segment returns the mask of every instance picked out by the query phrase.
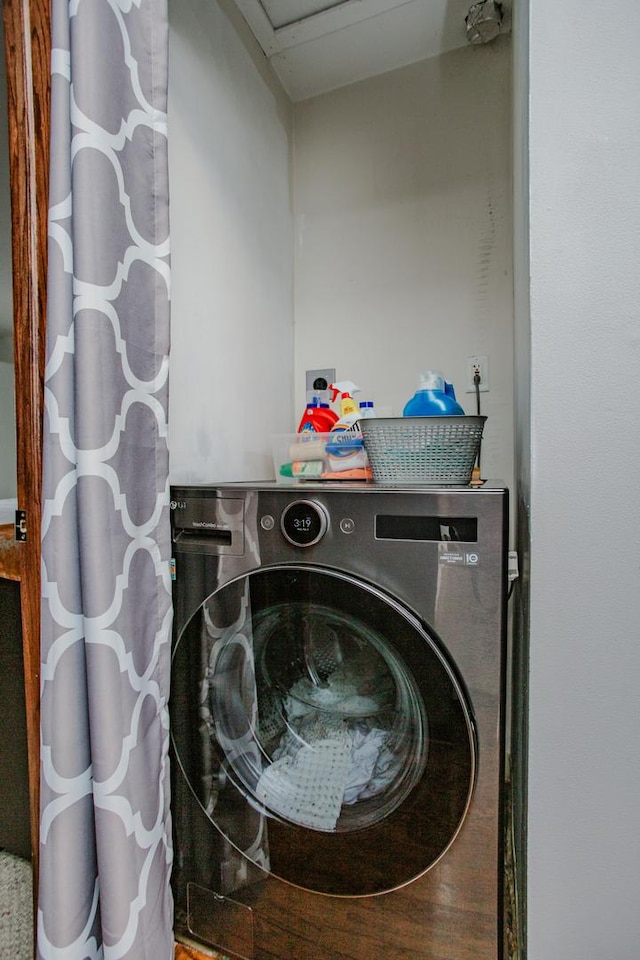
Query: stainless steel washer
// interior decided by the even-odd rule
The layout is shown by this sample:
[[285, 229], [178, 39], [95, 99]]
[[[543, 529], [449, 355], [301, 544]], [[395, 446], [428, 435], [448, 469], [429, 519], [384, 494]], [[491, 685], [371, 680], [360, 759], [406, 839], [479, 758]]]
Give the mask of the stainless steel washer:
[[174, 886], [178, 936], [245, 960], [370, 960], [494, 960], [501, 956], [503, 729], [508, 492], [501, 486], [397, 489], [360, 484], [237, 484], [172, 488], [176, 615], [171, 704], [175, 846]]

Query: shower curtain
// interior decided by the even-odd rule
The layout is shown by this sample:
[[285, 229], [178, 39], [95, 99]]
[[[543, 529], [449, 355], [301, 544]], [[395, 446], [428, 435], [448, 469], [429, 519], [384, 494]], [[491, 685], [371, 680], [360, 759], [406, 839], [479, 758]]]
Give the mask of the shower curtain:
[[167, 711], [171, 625], [170, 556], [167, 427], [169, 323], [169, 254], [166, 113], [168, 36], [167, 0], [52, 0], [52, 93], [47, 334], [43, 460], [40, 881], [37, 926], [39, 958], [169, 958], [173, 955]]

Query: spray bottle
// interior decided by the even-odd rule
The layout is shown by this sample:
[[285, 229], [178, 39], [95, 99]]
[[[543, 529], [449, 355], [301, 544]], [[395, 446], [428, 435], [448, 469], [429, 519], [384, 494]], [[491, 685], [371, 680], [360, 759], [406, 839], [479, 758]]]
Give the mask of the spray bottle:
[[332, 428], [327, 448], [330, 470], [340, 472], [367, 467], [367, 459], [358, 425], [361, 415], [358, 403], [353, 399], [353, 394], [359, 392], [360, 388], [350, 381], [335, 383], [328, 388], [332, 391], [332, 403], [340, 396], [340, 417]]
[[350, 381], [343, 381], [329, 385], [329, 390], [332, 392], [331, 401], [335, 403], [339, 395], [340, 398], [339, 403], [340, 414], [339, 418], [332, 428], [332, 431], [343, 431], [351, 429], [361, 417], [358, 404], [353, 398], [353, 394], [359, 392], [360, 388]]

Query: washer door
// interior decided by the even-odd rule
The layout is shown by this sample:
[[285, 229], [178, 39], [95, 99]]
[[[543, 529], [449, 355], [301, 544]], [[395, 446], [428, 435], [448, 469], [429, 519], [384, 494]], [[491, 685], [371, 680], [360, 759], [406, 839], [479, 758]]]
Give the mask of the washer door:
[[336, 571], [307, 565], [264, 567], [222, 586], [208, 598], [182, 632], [173, 654], [172, 735], [179, 766], [198, 802], [220, 834], [248, 858], [280, 879], [312, 891], [342, 896], [364, 896], [385, 892], [410, 882], [434, 864], [453, 841], [469, 805], [475, 777], [476, 747], [471, 713], [460, 683], [436, 640], [412, 613], [373, 586]]

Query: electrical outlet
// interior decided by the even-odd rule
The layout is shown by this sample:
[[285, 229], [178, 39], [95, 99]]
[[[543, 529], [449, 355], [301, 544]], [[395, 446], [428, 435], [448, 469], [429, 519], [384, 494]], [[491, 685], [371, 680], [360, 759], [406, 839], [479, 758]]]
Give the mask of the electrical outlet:
[[326, 380], [327, 386], [336, 381], [336, 370], [328, 368], [329, 369], [306, 370], [306, 395], [312, 394], [314, 390], [314, 383], [317, 379], [322, 378]]
[[466, 393], [476, 393], [476, 386], [474, 382], [474, 377], [477, 372], [480, 376], [479, 392], [489, 392], [489, 357], [477, 355], [476, 356], [468, 357], [466, 361]]

